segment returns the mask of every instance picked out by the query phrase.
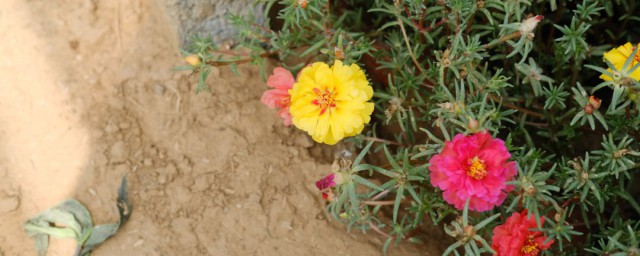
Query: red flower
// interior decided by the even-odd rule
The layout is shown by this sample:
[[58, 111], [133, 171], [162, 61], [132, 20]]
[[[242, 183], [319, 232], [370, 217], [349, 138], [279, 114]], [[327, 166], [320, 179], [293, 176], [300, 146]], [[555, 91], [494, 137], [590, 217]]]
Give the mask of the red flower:
[[432, 185], [443, 190], [443, 198], [458, 209], [463, 209], [467, 199], [470, 199], [469, 209], [481, 212], [489, 210], [496, 206], [501, 205], [506, 197], [506, 192], [513, 190], [513, 186], [507, 186], [506, 182], [511, 181], [517, 172], [516, 163], [508, 160], [511, 156], [502, 140], [492, 138], [487, 132], [482, 132], [467, 136], [462, 134], [456, 135], [453, 140], [445, 143], [444, 150], [430, 159], [429, 164], [430, 176]]
[[[531, 230], [537, 228], [537, 222], [532, 214], [528, 219], [526, 210], [521, 213], [515, 212], [509, 217], [503, 225], [498, 226], [493, 230], [492, 245], [492, 249], [496, 252], [496, 256], [538, 256], [542, 250], [546, 250], [553, 244], [554, 240], [546, 241], [547, 237], [540, 231], [533, 231]], [[544, 224], [544, 218], [540, 218], [541, 224]]]

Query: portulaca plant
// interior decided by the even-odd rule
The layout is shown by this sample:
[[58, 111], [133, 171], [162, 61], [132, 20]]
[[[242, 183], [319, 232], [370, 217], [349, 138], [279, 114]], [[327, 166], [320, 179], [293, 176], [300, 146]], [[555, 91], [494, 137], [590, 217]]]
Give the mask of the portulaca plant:
[[[284, 120], [276, 129], [301, 129], [319, 144], [346, 143], [356, 155], [339, 154], [325, 177], [317, 177], [316, 186], [325, 203], [327, 213], [348, 226], [385, 238], [384, 251], [391, 245], [430, 239], [429, 235], [419, 232], [424, 225], [437, 225], [453, 238], [444, 255], [639, 255], [640, 217], [640, 154], [638, 141], [640, 137], [640, 3], [632, 0], [256, 0], [265, 7], [265, 14], [276, 13], [267, 24], [257, 24], [251, 16], [229, 15], [239, 32], [236, 51], [221, 50], [210, 39], [194, 37], [192, 45], [185, 50], [186, 65], [179, 68], [199, 74], [197, 91], [209, 89], [205, 81], [212, 66], [236, 66], [243, 63], [261, 65], [266, 83], [262, 102]], [[276, 65], [273, 71], [268, 70], [267, 59]]]

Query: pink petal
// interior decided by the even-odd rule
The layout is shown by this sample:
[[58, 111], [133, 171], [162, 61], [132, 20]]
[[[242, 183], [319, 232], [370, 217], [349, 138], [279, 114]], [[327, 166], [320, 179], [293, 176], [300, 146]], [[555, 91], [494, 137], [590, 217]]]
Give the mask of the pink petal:
[[276, 106], [277, 102], [284, 98], [286, 96], [288, 96], [288, 91], [284, 96], [281, 90], [273, 89], [264, 92], [261, 98], [261, 102], [273, 110]]
[[289, 111], [289, 107], [285, 107], [287, 108], [282, 108], [278, 113], [283, 120], [283, 124], [286, 126], [288, 126], [292, 125], [292, 117]]
[[269, 77], [267, 81], [267, 85], [274, 88], [282, 90], [287, 90], [292, 88], [295, 83], [295, 81], [292, 74], [287, 70], [283, 68], [279, 67], [278, 67], [274, 69], [273, 74]]

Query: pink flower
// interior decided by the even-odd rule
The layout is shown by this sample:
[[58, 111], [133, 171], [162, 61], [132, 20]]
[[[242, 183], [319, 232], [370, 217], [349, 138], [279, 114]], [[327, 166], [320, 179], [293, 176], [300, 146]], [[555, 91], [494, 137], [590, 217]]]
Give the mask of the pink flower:
[[290, 100], [290, 95], [288, 90], [292, 88], [295, 82], [295, 80], [290, 72], [283, 68], [279, 67], [274, 69], [273, 74], [267, 79], [267, 86], [275, 88], [264, 92], [262, 96], [261, 101], [268, 107], [272, 109], [277, 108], [279, 109], [278, 115], [283, 118], [283, 123], [286, 127], [292, 124], [292, 118], [289, 109], [291, 103]]
[[[495, 256], [537, 256], [542, 250], [546, 250], [553, 244], [554, 240], [546, 241], [547, 237], [540, 231], [532, 231], [531, 229], [537, 228], [537, 224], [533, 214], [527, 218], [527, 212], [526, 210], [521, 213], [514, 213], [508, 218], [504, 224], [494, 228], [492, 240], [492, 249], [496, 252]], [[540, 222], [544, 225], [544, 218], [540, 218]]]
[[489, 210], [496, 206], [501, 205], [506, 197], [506, 192], [513, 190], [513, 186], [507, 186], [505, 183], [511, 180], [517, 173], [516, 163], [512, 161], [508, 162], [510, 155], [502, 140], [493, 138], [485, 131], [468, 136], [461, 134], [456, 135], [452, 141], [447, 141], [442, 152], [432, 157], [429, 162], [431, 184], [443, 190], [443, 198], [460, 210], [464, 208], [466, 200], [470, 199], [469, 209], [481, 212]]

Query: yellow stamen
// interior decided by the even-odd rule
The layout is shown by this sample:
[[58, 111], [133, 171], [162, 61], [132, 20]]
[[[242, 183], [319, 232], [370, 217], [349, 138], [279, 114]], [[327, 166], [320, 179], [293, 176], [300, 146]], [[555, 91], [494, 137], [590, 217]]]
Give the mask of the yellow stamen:
[[540, 251], [538, 247], [538, 245], [533, 239], [529, 238], [525, 243], [525, 245], [521, 248], [521, 252], [530, 255], [538, 255]]
[[483, 160], [480, 160], [477, 156], [471, 159], [470, 158], [470, 163], [466, 170], [466, 174], [472, 178], [478, 180], [482, 179], [487, 175], [487, 171]]
[[327, 109], [336, 107], [336, 105], [334, 102], [335, 93], [328, 90], [326, 88], [324, 92], [317, 88], [314, 88], [313, 90], [316, 97], [311, 103], [315, 105], [319, 106], [320, 110], [321, 110], [320, 115], [324, 114]]

